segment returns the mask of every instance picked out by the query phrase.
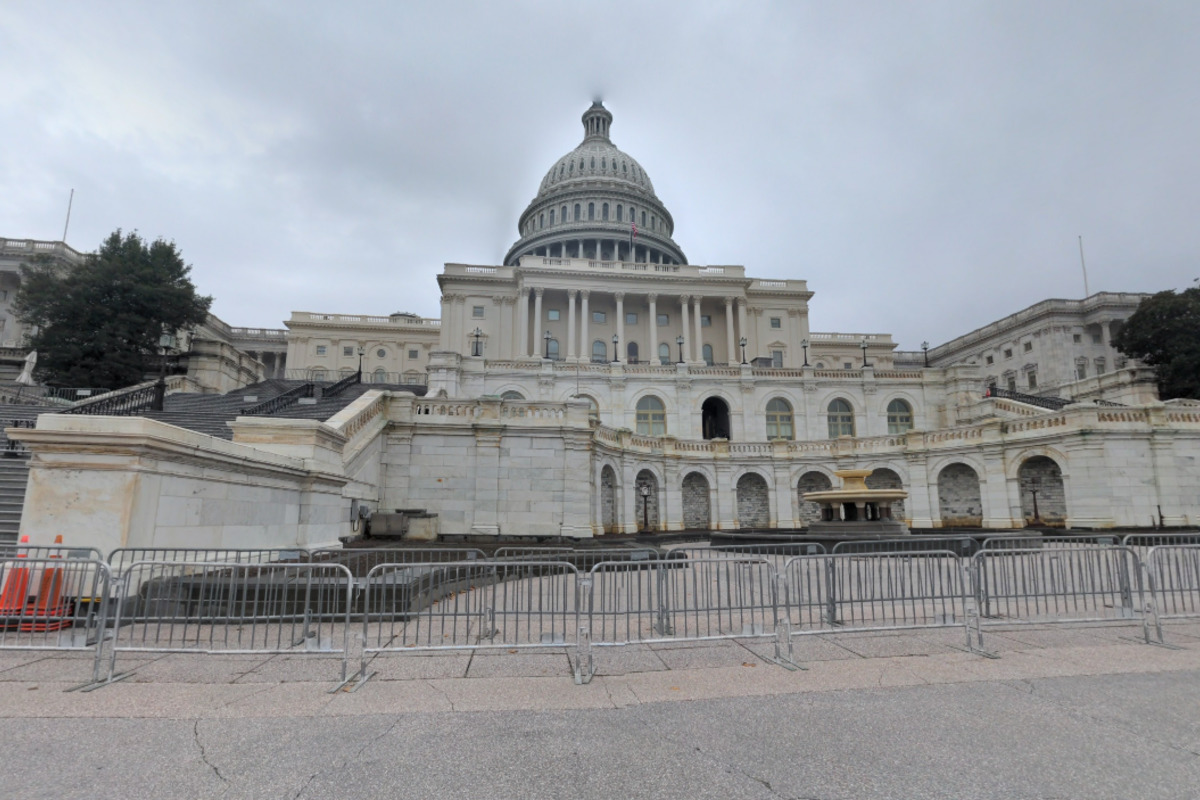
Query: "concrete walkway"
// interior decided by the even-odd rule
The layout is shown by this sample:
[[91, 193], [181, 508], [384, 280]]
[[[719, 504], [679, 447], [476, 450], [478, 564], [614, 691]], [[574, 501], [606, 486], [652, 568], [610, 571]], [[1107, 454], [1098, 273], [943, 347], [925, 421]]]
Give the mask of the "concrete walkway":
[[91, 663], [77, 654], [0, 653], [0, 774], [10, 797], [578, 797], [917, 798], [1200, 798], [1200, 623], [1169, 626], [1173, 650], [1131, 642], [1141, 627], [1123, 624], [1020, 627], [986, 634], [997, 660], [964, 652], [962, 632], [845, 633], [797, 638], [796, 655], [807, 670], [790, 672], [770, 663], [771, 645], [756, 641], [596, 649], [598, 672], [591, 685], [575, 686], [562, 653], [401, 654], [374, 659], [375, 676], [357, 692], [329, 694], [340, 665], [326, 656], [122, 656], [119, 667], [135, 671], [128, 680], [88, 693], [62, 691], [87, 679]]

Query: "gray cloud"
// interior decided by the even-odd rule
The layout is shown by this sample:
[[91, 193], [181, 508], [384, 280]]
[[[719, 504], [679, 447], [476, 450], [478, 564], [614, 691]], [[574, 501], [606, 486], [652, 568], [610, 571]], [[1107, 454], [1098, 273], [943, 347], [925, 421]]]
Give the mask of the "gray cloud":
[[1193, 3], [660, 3], [627, 8], [589, 3], [283, 4], [194, 5], [61, 3], [0, 5], [0, 111], [6, 122], [0, 154], [0, 236], [59, 237], [69, 189], [77, 189], [69, 242], [89, 250], [116, 226], [176, 239], [218, 314], [233, 324], [276, 326], [293, 310], [439, 314], [435, 277], [444, 261], [496, 263], [516, 236], [516, 220], [549, 165], [580, 140], [579, 115], [597, 93], [614, 112], [613, 140], [645, 166], [676, 221], [676, 238], [693, 263], [744, 264], [751, 275], [808, 279], [815, 330], [892, 331], [905, 349], [944, 340], [1047, 297], [1082, 296], [1077, 234], [1084, 236], [1091, 289], [1147, 291], [1184, 286], [1200, 275], [1194, 226], [1199, 210], [1199, 13]]

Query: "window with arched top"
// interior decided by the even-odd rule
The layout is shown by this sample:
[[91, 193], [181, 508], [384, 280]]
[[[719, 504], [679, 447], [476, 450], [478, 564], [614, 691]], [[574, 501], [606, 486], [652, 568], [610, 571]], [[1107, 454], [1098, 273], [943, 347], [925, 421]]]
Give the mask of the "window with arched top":
[[526, 399], [521, 392], [514, 390], [509, 390], [504, 392], [500, 396], [500, 400], [513, 401], [522, 401]]
[[574, 221], [581, 221], [581, 205], [577, 203], [574, 206]]
[[551, 360], [558, 360], [560, 352], [558, 339], [552, 338], [548, 340], [546, 350], [547, 355], [546, 357]]
[[596, 166], [596, 162], [594, 156], [591, 158], [590, 165], [591, 169], [594, 170]]
[[602, 340], [597, 339], [593, 342], [592, 347], [591, 361], [595, 363], [605, 363], [608, 361], [607, 354], [607, 344]]
[[702, 347], [702, 358], [707, 366], [714, 366], [714, 356], [712, 344], [704, 344]]
[[793, 409], [787, 401], [781, 398], [774, 398], [768, 401], [766, 408], [766, 435], [768, 440], [779, 439], [790, 440], [794, 439], [794, 426]]
[[375, 369], [373, 373], [373, 383], [386, 383], [388, 373], [384, 368], [380, 367]]
[[901, 399], [893, 399], [887, 407], [888, 434], [901, 434], [913, 429], [913, 415], [911, 406], [905, 401]]
[[646, 219], [647, 215], [644, 209], [641, 213], [641, 223], [643, 227], [643, 229], [646, 225]]
[[828, 429], [830, 438], [837, 438], [841, 436], [855, 436], [853, 411], [851, 405], [844, 399], [838, 398], [831, 401], [827, 409], [828, 421]]
[[588, 221], [593, 221], [595, 218], [595, 203], [588, 203]]
[[602, 221], [608, 221], [609, 217], [609, 204], [605, 202], [602, 206]]
[[539, 215], [538, 229], [545, 228], [545, 217], [544, 213]]
[[616, 222], [623, 222], [623, 207], [621, 204], [617, 204], [616, 209]]
[[666, 436], [665, 407], [660, 399], [651, 394], [640, 399], [636, 406], [636, 423], [637, 433], [642, 435], [659, 436]]
[[629, 363], [636, 364], [638, 361], [639, 350], [636, 342], [629, 342], [627, 345], [627, 359]]
[[671, 363], [670, 358], [671, 355], [670, 350], [670, 346], [666, 343], [660, 343], [658, 350], [658, 356], [661, 365], [668, 365]]
[[565, 204], [561, 209], [560, 219], [562, 223], [568, 222], [568, 208]]
[[549, 222], [550, 226], [554, 226], [555, 222], [555, 210], [552, 209], [549, 213]]
[[607, 161], [606, 157], [602, 157], [601, 162], [601, 169], [606, 171], [607, 167]]

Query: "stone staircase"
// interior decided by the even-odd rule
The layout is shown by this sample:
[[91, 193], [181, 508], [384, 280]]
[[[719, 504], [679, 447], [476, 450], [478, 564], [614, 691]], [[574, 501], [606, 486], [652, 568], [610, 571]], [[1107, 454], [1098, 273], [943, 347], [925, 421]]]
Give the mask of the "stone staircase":
[[21, 515], [29, 472], [29, 460], [27, 451], [16, 440], [9, 440], [2, 430], [11, 427], [35, 425], [37, 415], [48, 410], [44, 406], [4, 404], [0, 406], [0, 546], [17, 542]]

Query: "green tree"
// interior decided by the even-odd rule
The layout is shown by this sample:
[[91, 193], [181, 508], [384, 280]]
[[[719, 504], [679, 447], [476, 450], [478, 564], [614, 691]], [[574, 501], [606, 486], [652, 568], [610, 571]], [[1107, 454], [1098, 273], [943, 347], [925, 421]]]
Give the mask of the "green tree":
[[1200, 286], [1177, 293], [1173, 290], [1162, 291], [1144, 299], [1125, 323], [1113, 341], [1114, 346], [1127, 356], [1135, 358], [1156, 369], [1160, 397], [1164, 399], [1179, 398], [1200, 398]]
[[14, 302], [15, 313], [24, 324], [37, 326], [28, 344], [38, 351], [37, 378], [52, 385], [117, 389], [141, 381], [147, 373], [157, 371], [160, 335], [192, 327], [204, 321], [213, 298], [198, 295], [189, 277], [190, 266], [185, 264], [175, 244], [160, 238], [148, 244], [135, 232], [123, 235], [119, 228], [104, 241], [98, 251], [76, 264], [44, 259], [21, 266], [22, 282]]

